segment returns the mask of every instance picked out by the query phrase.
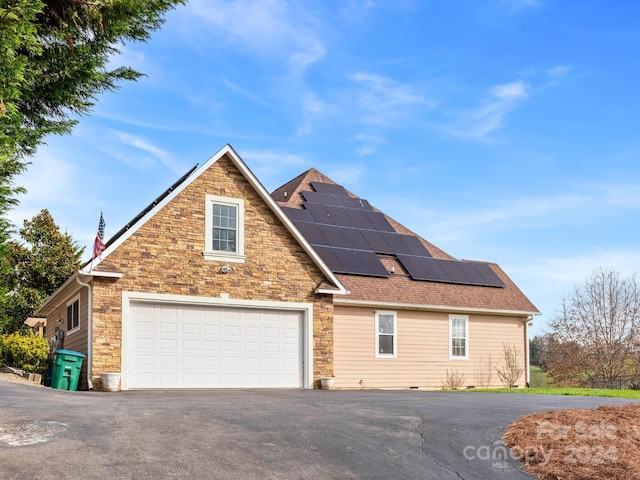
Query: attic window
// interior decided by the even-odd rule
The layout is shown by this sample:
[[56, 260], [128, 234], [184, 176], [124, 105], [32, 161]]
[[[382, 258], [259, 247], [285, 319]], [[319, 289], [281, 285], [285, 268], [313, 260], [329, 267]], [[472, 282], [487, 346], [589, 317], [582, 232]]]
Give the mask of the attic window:
[[244, 248], [244, 203], [243, 199], [237, 199], [212, 195], [207, 195], [205, 213], [205, 249], [203, 253], [206, 259], [241, 263], [245, 261]]

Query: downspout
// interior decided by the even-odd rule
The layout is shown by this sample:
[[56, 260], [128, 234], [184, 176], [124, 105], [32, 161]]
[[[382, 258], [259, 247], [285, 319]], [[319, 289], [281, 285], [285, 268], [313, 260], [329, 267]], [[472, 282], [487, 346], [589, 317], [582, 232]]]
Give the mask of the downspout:
[[525, 348], [526, 370], [525, 368], [526, 374], [526, 385], [528, 389], [530, 385], [530, 348], [528, 334], [528, 327], [530, 323], [533, 319], [533, 315], [529, 315], [526, 320], [524, 326], [525, 324]]
[[82, 286], [86, 287], [88, 290], [88, 315], [87, 326], [88, 330], [87, 335], [88, 342], [87, 353], [87, 378], [88, 386], [89, 390], [93, 390], [92, 377], [92, 303], [92, 288], [91, 284], [87, 283], [83, 283], [80, 279], [80, 273], [76, 278], [77, 283]]

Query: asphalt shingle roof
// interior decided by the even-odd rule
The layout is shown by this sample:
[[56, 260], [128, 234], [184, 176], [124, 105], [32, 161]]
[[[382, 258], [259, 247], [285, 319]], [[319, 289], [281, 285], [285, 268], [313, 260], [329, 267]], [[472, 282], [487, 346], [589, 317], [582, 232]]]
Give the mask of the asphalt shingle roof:
[[[490, 277], [492, 286], [465, 284], [455, 281], [437, 281], [415, 280], [415, 271], [407, 272], [407, 261], [399, 261], [404, 257], [384, 252], [372, 252], [383, 266], [386, 277], [365, 274], [366, 270], [355, 268], [344, 274], [344, 268], [339, 268], [327, 262], [342, 283], [351, 292], [343, 299], [335, 298], [336, 302], [359, 302], [375, 304], [393, 304], [426, 308], [436, 307], [501, 312], [539, 313], [537, 309], [498, 265], [494, 263], [461, 261], [448, 254], [390, 217], [383, 214], [386, 221], [384, 229], [392, 228], [395, 234], [414, 236], [426, 250], [426, 254], [437, 262], [469, 268], [477, 264]], [[324, 189], [331, 190], [326, 184], [338, 186], [333, 180], [315, 169], [310, 169], [274, 191], [272, 195], [292, 221], [299, 226], [303, 234], [313, 246], [323, 242], [309, 238], [311, 231], [308, 223], [299, 221], [308, 214], [295, 211], [315, 207], [304, 200], [314, 197], [314, 202], [322, 203], [324, 196], [314, 193], [321, 183]], [[345, 192], [353, 199], [358, 199], [366, 208], [382, 213], [349, 191]], [[325, 246], [316, 246], [317, 251], [328, 260]], [[324, 244], [334, 241], [330, 238]], [[328, 200], [334, 201], [329, 195]]]

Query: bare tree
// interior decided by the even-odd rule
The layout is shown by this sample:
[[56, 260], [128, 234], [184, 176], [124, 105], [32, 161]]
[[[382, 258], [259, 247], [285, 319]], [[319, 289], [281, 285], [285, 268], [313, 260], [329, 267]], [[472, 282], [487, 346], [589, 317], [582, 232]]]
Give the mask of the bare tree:
[[495, 367], [498, 377], [503, 384], [509, 388], [513, 388], [517, 386], [518, 382], [525, 370], [522, 352], [512, 344], [503, 343], [503, 348], [502, 357], [503, 365]]
[[552, 340], [549, 344], [548, 370], [555, 380], [567, 381], [580, 386], [616, 386], [627, 380], [631, 380], [637, 377], [640, 371], [638, 351], [640, 344], [640, 290], [635, 275], [622, 279], [619, 272], [612, 269], [601, 268], [596, 270], [583, 283], [577, 284], [572, 292], [563, 298], [560, 310], [550, 323]]

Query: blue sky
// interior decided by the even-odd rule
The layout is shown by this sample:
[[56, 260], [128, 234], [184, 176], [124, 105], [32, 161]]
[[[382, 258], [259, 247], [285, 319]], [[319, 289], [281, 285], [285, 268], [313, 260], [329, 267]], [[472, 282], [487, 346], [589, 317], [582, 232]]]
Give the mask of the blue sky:
[[100, 97], [93, 112], [69, 136], [49, 138], [20, 182], [29, 190], [10, 217], [18, 226], [43, 208], [90, 253], [101, 210], [104, 214], [108, 238], [193, 165], [203, 162], [229, 142], [270, 191], [313, 166], [457, 258], [494, 261], [500, 264], [544, 314], [536, 319], [533, 334], [542, 333], [564, 294], [598, 267], [614, 267], [629, 276], [640, 266], [640, 136], [638, 79], [640, 75], [640, 4], [632, 1], [469, 0], [465, 1], [268, 0], [246, 1], [193, 0], [169, 14], [165, 26], [146, 44], [125, 44], [112, 66], [130, 65], [149, 76]]

